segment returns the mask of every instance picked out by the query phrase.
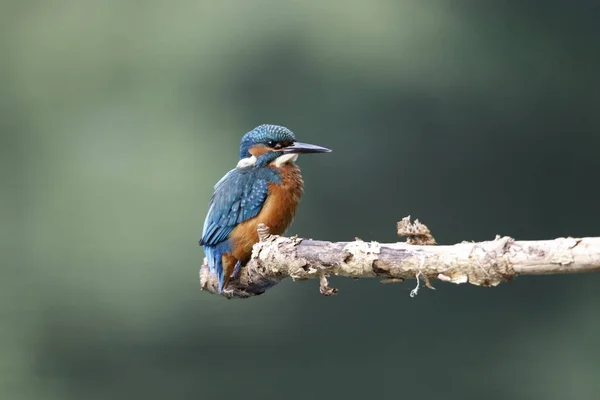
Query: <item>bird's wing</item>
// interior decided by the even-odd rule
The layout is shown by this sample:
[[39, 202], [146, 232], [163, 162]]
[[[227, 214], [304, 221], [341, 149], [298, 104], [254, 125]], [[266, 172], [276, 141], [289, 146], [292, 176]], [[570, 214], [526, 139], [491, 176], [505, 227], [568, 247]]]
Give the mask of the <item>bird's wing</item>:
[[250, 168], [246, 169], [235, 169], [226, 174], [215, 186], [215, 191], [210, 201], [208, 214], [205, 220], [202, 237], [199, 244], [213, 246], [227, 239], [233, 229], [242, 222], [258, 215], [268, 195], [268, 184], [274, 180], [273, 172], [268, 171], [265, 173], [258, 169]]

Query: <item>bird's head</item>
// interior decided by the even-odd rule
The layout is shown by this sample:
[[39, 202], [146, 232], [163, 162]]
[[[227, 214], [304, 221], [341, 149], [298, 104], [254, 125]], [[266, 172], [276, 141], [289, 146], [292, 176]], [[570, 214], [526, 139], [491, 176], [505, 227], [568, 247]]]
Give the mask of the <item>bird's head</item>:
[[273, 162], [276, 166], [280, 166], [286, 163], [295, 161], [299, 154], [308, 153], [321, 153], [332, 152], [327, 148], [305, 143], [297, 142], [294, 133], [286, 127], [274, 125], [264, 124], [255, 128], [244, 135], [241, 141], [240, 148], [240, 160], [238, 164], [238, 168], [242, 168], [255, 165], [260, 166], [265, 166]]

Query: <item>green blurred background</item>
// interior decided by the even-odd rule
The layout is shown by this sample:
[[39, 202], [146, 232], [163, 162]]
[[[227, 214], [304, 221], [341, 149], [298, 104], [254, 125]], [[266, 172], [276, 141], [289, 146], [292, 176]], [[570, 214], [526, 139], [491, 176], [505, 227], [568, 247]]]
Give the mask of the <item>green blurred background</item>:
[[319, 239], [396, 241], [395, 222], [409, 214], [427, 223], [441, 244], [492, 239], [497, 233], [527, 240], [600, 235], [598, 170], [600, 138], [600, 6], [594, 1], [539, 1], [521, 2], [345, 0], [317, 1], [240, 0], [236, 1], [2, 0], [0, 7], [0, 148], [1, 160], [0, 399], [136, 399], [285, 398], [596, 399], [600, 398], [600, 320], [598, 316], [600, 274], [522, 278], [494, 289], [436, 283], [437, 291], [422, 290], [415, 299], [408, 296], [415, 282], [382, 286], [376, 280], [332, 280], [341, 293], [334, 299], [318, 295], [318, 282], [283, 283], [259, 298], [232, 302], [199, 291], [198, 270], [204, 254], [197, 245], [213, 184], [236, 163], [240, 136], [259, 123], [288, 125], [301, 140], [335, 149], [330, 155], [300, 157], [307, 190], [290, 234]]

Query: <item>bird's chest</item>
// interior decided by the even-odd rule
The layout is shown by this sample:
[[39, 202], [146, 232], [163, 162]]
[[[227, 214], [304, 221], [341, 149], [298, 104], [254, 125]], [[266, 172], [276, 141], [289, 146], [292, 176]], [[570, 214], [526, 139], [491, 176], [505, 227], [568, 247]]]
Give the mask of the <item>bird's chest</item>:
[[258, 215], [238, 225], [232, 232], [230, 238], [233, 244], [233, 256], [239, 260], [246, 260], [250, 257], [253, 245], [258, 242], [257, 228], [259, 223], [265, 224], [269, 229], [272, 234], [280, 235], [284, 233], [291, 223], [296, 213], [297, 206], [303, 192], [303, 181], [298, 167], [294, 164], [287, 164], [277, 169], [279, 178], [268, 184], [268, 195], [264, 204]]
[[303, 181], [298, 166], [293, 163], [288, 163], [278, 169], [281, 182], [269, 183], [269, 193], [258, 222], [266, 224], [270, 229], [271, 233], [279, 235], [283, 233], [291, 223], [296, 213], [297, 206], [303, 192]]

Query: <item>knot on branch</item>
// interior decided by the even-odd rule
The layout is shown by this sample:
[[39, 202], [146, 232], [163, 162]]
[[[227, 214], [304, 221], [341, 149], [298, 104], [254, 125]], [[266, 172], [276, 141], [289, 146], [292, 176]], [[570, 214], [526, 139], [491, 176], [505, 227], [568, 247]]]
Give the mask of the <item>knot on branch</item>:
[[336, 288], [334, 288], [330, 287], [328, 281], [327, 276], [323, 271], [320, 275], [320, 293], [323, 295], [327, 296], [336, 295], [338, 291]]
[[407, 237], [407, 243], [413, 245], [435, 245], [437, 244], [428, 227], [421, 223], [417, 218], [412, 224], [410, 220], [411, 216], [407, 216], [397, 223], [397, 232], [398, 236], [403, 236]]

